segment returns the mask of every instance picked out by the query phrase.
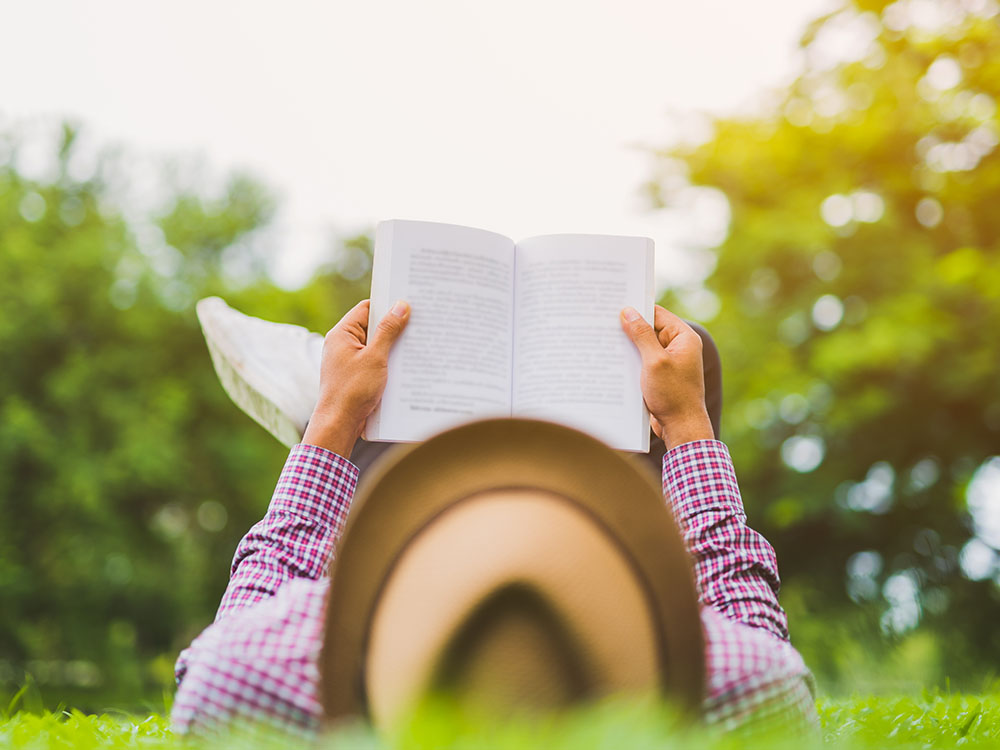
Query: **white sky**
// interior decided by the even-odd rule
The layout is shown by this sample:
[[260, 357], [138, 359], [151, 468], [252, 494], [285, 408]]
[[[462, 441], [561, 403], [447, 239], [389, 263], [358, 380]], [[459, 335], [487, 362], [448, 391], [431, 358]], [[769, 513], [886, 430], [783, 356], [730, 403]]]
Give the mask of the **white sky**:
[[120, 142], [142, 153], [199, 155], [215, 169], [249, 168], [281, 195], [279, 280], [289, 285], [303, 279], [325, 252], [330, 231], [364, 230], [382, 218], [413, 218], [475, 225], [518, 238], [536, 233], [589, 232], [649, 235], [657, 241], [659, 272], [686, 262], [677, 249], [685, 231], [677, 217], [649, 211], [638, 190], [651, 173], [652, 159], [636, 145], [661, 145], [678, 130], [679, 113], [733, 111], [793, 76], [797, 68], [796, 42], [805, 24], [829, 7], [829, 0], [599, 0], [510, 0], [480, 3], [469, 0], [238, 1], [34, 0], [4, 4], [0, 50], [0, 113], [8, 119], [72, 116], [107, 141]]

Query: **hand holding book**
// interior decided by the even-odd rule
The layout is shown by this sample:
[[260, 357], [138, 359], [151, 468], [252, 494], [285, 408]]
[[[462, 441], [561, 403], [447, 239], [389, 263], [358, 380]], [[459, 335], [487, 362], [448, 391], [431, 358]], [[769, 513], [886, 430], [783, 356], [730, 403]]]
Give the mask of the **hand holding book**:
[[697, 440], [714, 438], [714, 433], [705, 404], [705, 388], [701, 337], [681, 319], [658, 304], [655, 308], [653, 327], [633, 308], [627, 307], [621, 311], [621, 325], [638, 350], [642, 360], [641, 388], [645, 404], [650, 413], [650, 422], [655, 434], [663, 440], [668, 450], [681, 444]]
[[302, 439], [304, 443], [321, 447], [348, 458], [369, 416], [380, 400], [386, 384], [387, 367], [390, 350], [403, 332], [409, 319], [410, 309], [406, 302], [398, 301], [374, 327], [369, 325], [369, 300], [363, 300], [347, 313], [325, 336], [321, 364], [319, 397]]
[[[411, 312], [408, 303], [398, 300], [372, 331], [368, 330], [369, 300], [357, 304], [327, 335], [324, 344], [319, 399], [303, 440], [346, 457], [385, 389], [388, 355], [405, 328]], [[655, 306], [653, 327], [633, 307], [625, 307], [620, 314], [621, 325], [642, 358], [641, 390], [653, 430], [670, 449], [684, 443], [714, 437], [704, 400], [704, 387], [701, 338], [682, 320], [660, 306]], [[463, 327], [464, 320], [455, 320], [455, 327]]]

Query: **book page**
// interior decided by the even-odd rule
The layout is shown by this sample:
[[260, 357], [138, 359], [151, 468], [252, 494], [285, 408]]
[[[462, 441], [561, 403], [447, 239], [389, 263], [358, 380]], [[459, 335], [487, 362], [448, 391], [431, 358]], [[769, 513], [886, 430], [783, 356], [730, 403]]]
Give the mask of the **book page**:
[[377, 229], [369, 326], [374, 326], [398, 298], [407, 300], [412, 307], [409, 323], [390, 355], [387, 385], [381, 403], [365, 426], [367, 440], [416, 441], [472, 419], [510, 415], [513, 299], [514, 242], [493, 232], [446, 224], [396, 220], [380, 223]]
[[528, 239], [518, 244], [515, 277], [514, 386], [512, 402], [512, 415], [556, 421], [589, 433], [616, 448], [635, 451], [649, 450], [649, 423], [640, 388], [641, 363], [637, 350], [620, 327], [619, 314], [622, 307], [633, 306], [651, 322], [653, 313], [653, 242], [647, 238], [592, 235], [555, 235]]

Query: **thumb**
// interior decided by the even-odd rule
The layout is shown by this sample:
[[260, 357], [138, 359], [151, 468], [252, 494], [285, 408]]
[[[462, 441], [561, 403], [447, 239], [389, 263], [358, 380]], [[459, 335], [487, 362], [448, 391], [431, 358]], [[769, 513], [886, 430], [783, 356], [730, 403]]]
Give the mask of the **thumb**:
[[624, 331], [636, 346], [642, 359], [645, 360], [652, 356], [656, 356], [662, 353], [663, 349], [652, 326], [632, 307], [626, 307], [621, 311], [620, 320]]
[[399, 337], [406, 326], [409, 318], [410, 310], [409, 303], [399, 299], [378, 323], [371, 337], [369, 348], [376, 356], [387, 359], [392, 346]]

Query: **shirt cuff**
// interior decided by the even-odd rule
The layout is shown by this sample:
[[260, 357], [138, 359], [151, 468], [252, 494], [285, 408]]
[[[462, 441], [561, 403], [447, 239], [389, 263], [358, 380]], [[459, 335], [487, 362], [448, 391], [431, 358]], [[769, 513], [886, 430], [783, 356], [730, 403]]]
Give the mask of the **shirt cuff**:
[[288, 513], [317, 520], [335, 528], [341, 525], [350, 507], [359, 476], [359, 469], [347, 459], [324, 448], [301, 443], [292, 447], [281, 474], [269, 507], [269, 513]]
[[734, 467], [727, 447], [724, 443], [714, 440], [699, 440], [679, 445], [667, 452], [663, 459], [663, 491], [678, 521], [683, 527], [688, 519], [707, 510], [729, 509], [740, 514], [744, 513]]

